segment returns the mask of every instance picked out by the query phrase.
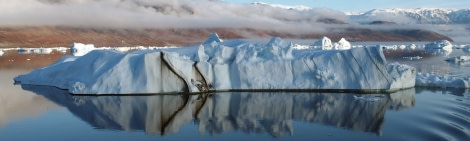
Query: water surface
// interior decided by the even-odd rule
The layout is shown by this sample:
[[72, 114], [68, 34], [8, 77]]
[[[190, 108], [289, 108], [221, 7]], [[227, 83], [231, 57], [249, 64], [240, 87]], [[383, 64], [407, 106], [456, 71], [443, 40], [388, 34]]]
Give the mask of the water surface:
[[[13, 77], [30, 71], [34, 68], [42, 67], [55, 61], [61, 54], [16, 54], [10, 50], [0, 57], [0, 113], [0, 141], [31, 140], [185, 140], [189, 139], [194, 140], [470, 140], [470, 91], [463, 89], [431, 89], [421, 88], [409, 89], [390, 94], [368, 94], [362, 95], [351, 93], [292, 93], [272, 92], [214, 93], [194, 95], [160, 95], [138, 96], [74, 96], [61, 89], [45, 86], [23, 85], [13, 85]], [[416, 50], [389, 50], [385, 53], [389, 62], [397, 61], [415, 66], [419, 72], [446, 74], [456, 76], [468, 76], [470, 72], [468, 64], [456, 64], [443, 61], [448, 57], [467, 54], [460, 50], [455, 50], [447, 56]], [[402, 57], [421, 56], [420, 60], [410, 60]]]

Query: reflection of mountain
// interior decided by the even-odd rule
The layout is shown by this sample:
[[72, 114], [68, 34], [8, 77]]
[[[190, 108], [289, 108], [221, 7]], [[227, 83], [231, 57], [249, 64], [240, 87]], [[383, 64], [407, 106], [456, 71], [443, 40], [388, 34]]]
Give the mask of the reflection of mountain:
[[99, 128], [131, 131], [136, 130], [142, 130], [148, 133], [165, 135], [178, 132], [180, 127], [193, 121], [198, 125], [200, 133], [220, 134], [227, 131], [236, 130], [248, 133], [268, 133], [275, 137], [280, 137], [287, 134], [293, 134], [294, 130], [292, 120], [319, 123], [358, 131], [371, 132], [380, 134], [386, 109], [404, 109], [414, 106], [414, 88], [389, 95], [360, 95], [364, 97], [378, 98], [378, 101], [373, 102], [355, 99], [352, 94], [326, 94], [304, 93], [227, 93], [192, 95], [165, 95], [143, 96], [71, 96], [67, 92], [50, 87], [23, 85], [23, 88], [45, 96], [51, 100], [66, 107], [74, 114], [95, 127]]
[[11, 79], [20, 73], [23, 73], [29, 70], [7, 70], [1, 67], [0, 68], [0, 85], [0, 129], [5, 125], [16, 120], [21, 119], [38, 116], [41, 115], [47, 111], [53, 109], [57, 109], [58, 107], [57, 105], [40, 95], [37, 95], [33, 93], [21, 90], [19, 87], [12, 87], [12, 83]]

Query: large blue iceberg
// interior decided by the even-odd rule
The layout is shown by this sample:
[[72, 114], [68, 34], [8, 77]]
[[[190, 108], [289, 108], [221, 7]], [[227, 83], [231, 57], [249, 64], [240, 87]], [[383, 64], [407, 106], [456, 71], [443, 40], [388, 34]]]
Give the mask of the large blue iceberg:
[[43, 85], [54, 86], [62, 89], [66, 89], [72, 94], [136, 94], [159, 93], [178, 93], [185, 92], [194, 93], [214, 91], [259, 91], [264, 90], [279, 91], [336, 91], [343, 92], [347, 91], [362, 92], [385, 92], [414, 87], [416, 74], [415, 69], [409, 66], [396, 63], [387, 64], [386, 60], [380, 47], [373, 47], [355, 48], [347, 50], [331, 50], [325, 51], [302, 49], [295, 49], [292, 44], [285, 41], [280, 38], [273, 38], [265, 45], [242, 40], [223, 41], [212, 35], [203, 45], [186, 47], [158, 49], [125, 53], [116, 51], [102, 50], [94, 50], [80, 57], [76, 56], [66, 56], [48, 67], [37, 69], [28, 74], [21, 75], [15, 78], [16, 82], [23, 84]]

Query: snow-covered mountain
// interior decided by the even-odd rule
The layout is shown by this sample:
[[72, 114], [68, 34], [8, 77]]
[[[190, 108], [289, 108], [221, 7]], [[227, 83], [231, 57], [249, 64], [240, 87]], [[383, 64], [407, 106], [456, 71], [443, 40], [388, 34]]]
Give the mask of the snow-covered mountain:
[[[433, 8], [418, 8], [412, 9], [394, 8], [389, 9], [374, 9], [369, 11], [363, 12], [345, 12], [345, 14], [349, 16], [352, 21], [364, 23], [375, 21], [384, 21], [402, 24], [470, 24], [470, 9], [455, 9]], [[252, 5], [259, 6], [264, 6], [294, 10], [302, 11], [313, 10], [313, 8], [301, 5], [295, 6], [290, 6], [278, 4], [271, 4], [260, 2], [253, 2]]]
[[346, 14], [350, 15], [352, 20], [361, 22], [374, 21], [386, 21], [404, 24], [466, 24], [470, 23], [470, 9], [447, 9], [431, 8], [427, 8], [405, 9], [396, 8], [392, 9], [375, 9], [365, 12], [347, 12]]
[[260, 6], [265, 6], [274, 7], [286, 9], [291, 10], [301, 10], [299, 11], [305, 10], [309, 10], [313, 9], [307, 6], [299, 5], [294, 6], [290, 6], [278, 4], [271, 4], [260, 2], [254, 2], [250, 4], [253, 4], [251, 5]]

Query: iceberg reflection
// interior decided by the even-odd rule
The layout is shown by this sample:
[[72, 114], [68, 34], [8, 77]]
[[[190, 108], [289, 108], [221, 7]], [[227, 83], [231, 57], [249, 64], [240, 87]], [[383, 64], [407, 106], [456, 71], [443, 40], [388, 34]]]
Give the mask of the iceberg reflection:
[[164, 135], [177, 133], [180, 127], [187, 124], [194, 123], [198, 126], [201, 135], [207, 133], [214, 135], [229, 131], [241, 131], [247, 133], [268, 133], [276, 138], [295, 133], [292, 121], [298, 121], [328, 125], [351, 130], [381, 134], [386, 110], [400, 110], [413, 107], [415, 103], [415, 89], [410, 89], [390, 94], [379, 94], [361, 95], [361, 97], [379, 99], [375, 101], [356, 100], [353, 94], [321, 93], [282, 93], [262, 92], [244, 93], [233, 92], [210, 94], [188, 95], [163, 95], [141, 96], [78, 96], [70, 95], [67, 91], [45, 86], [22, 85], [23, 89], [42, 95], [60, 105], [67, 107], [69, 111], [96, 128], [131, 131], [140, 130], [150, 134]]

